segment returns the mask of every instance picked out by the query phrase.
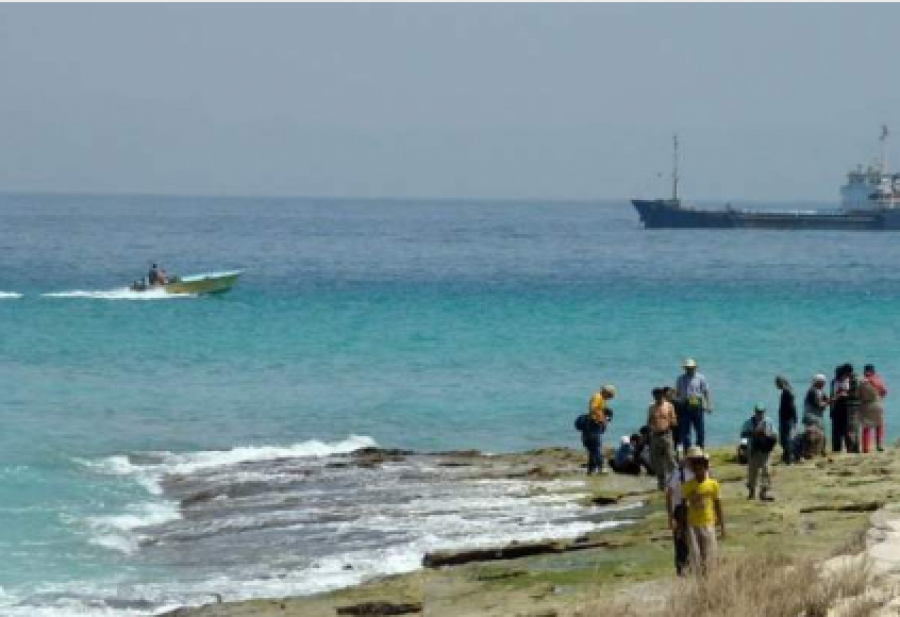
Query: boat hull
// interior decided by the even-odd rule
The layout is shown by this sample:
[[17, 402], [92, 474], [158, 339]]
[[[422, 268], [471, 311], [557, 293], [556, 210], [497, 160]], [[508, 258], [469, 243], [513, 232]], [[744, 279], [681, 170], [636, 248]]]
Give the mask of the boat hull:
[[241, 273], [239, 270], [234, 272], [212, 273], [189, 276], [163, 286], [165, 292], [171, 294], [218, 294], [227, 292], [233, 287]]
[[872, 231], [883, 230], [900, 231], [900, 212], [893, 211], [848, 213], [792, 212], [751, 212], [739, 210], [707, 210], [683, 208], [677, 201], [661, 199], [657, 200], [633, 200], [632, 204], [636, 209], [645, 228], [650, 229], [698, 228], [785, 230], [831, 230]]

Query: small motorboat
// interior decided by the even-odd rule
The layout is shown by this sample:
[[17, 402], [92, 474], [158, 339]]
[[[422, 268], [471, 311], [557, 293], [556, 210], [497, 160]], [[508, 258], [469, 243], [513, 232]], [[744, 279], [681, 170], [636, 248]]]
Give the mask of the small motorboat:
[[230, 290], [237, 281], [242, 272], [241, 270], [204, 273], [181, 277], [174, 276], [169, 278], [165, 284], [148, 285], [143, 281], [133, 283], [128, 289], [139, 292], [153, 291], [160, 289], [170, 294], [188, 294], [192, 295], [225, 293]]

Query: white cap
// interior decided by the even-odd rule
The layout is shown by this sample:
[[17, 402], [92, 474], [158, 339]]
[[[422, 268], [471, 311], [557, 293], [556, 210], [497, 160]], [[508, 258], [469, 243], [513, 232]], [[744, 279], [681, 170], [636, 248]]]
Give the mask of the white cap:
[[748, 445], [749, 440], [747, 439], [749, 438], [741, 438], [740, 443], [740, 445]]
[[820, 373], [821, 374], [816, 374], [813, 379], [813, 383], [820, 382], [827, 383], [827, 379], [825, 375]]
[[621, 439], [621, 443], [624, 445], [630, 444], [630, 437], [628, 436], [622, 436]]
[[683, 363], [683, 368], [697, 368], [697, 364], [695, 359], [691, 358], [686, 358]]

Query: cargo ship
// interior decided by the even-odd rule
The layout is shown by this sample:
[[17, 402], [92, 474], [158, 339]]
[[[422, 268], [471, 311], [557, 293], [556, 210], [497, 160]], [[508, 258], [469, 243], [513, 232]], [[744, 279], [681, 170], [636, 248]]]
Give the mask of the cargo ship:
[[879, 161], [864, 168], [860, 166], [848, 173], [847, 182], [841, 189], [841, 207], [835, 210], [779, 211], [757, 211], [733, 208], [729, 204], [720, 209], [699, 208], [683, 202], [679, 196], [679, 163], [677, 134], [673, 139], [672, 197], [652, 200], [634, 199], [632, 203], [646, 229], [690, 228], [800, 230], [900, 231], [900, 174], [888, 174], [886, 161], [888, 129], [883, 125], [881, 137], [881, 155]]

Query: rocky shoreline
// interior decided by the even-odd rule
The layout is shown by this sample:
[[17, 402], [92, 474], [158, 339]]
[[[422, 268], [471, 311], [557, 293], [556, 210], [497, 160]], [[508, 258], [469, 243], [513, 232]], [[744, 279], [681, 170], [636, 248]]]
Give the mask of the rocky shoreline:
[[[583, 502], [586, 517], [601, 523], [612, 507], [628, 523], [602, 528], [570, 540], [548, 540], [430, 553], [423, 558], [423, 568], [410, 573], [373, 579], [356, 586], [311, 596], [216, 604], [167, 612], [168, 617], [320, 616], [351, 615], [505, 616], [540, 617], [577, 615], [599, 601], [630, 598], [645, 602], [661, 601], [673, 577], [671, 538], [667, 530], [663, 503], [652, 478], [615, 475], [584, 477], [582, 451], [563, 448], [551, 448], [516, 454], [489, 456], [473, 452], [435, 454], [440, 465], [469, 467], [486, 478], [505, 478], [572, 481], [587, 495]], [[748, 502], [743, 484], [745, 469], [732, 460], [730, 451], [714, 451], [712, 472], [722, 485], [729, 534], [722, 549], [728, 555], [761, 554], [805, 555], [823, 561], [845, 553], [859, 542], [873, 512], [883, 512], [885, 506], [900, 500], [900, 457], [893, 450], [879, 455], [838, 455], [789, 467], [773, 466], [775, 503]], [[413, 453], [369, 449], [351, 454], [343, 463], [354, 465], [378, 465]]]

